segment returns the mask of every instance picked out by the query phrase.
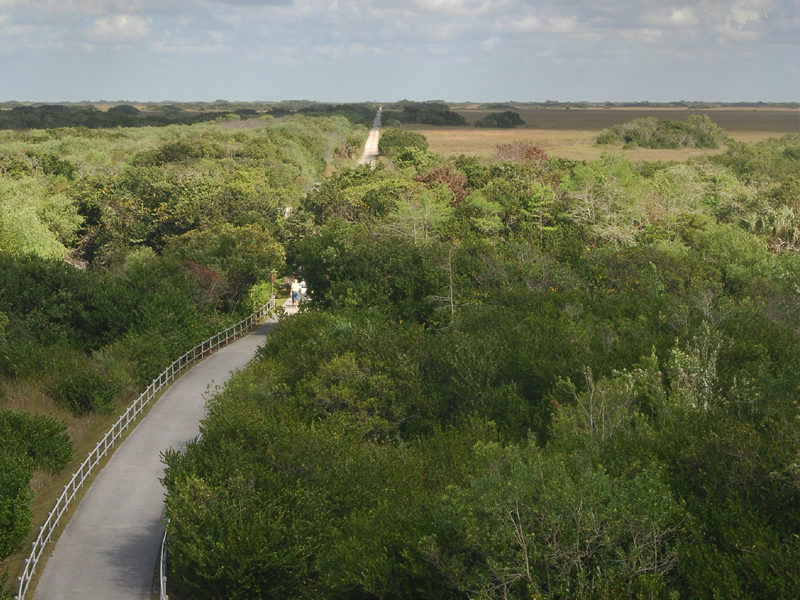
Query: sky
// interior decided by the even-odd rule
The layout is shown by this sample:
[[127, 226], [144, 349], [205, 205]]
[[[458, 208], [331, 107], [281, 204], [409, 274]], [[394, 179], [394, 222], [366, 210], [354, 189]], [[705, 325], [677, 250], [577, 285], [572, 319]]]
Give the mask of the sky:
[[331, 102], [417, 100], [476, 101], [724, 101], [800, 101], [800, 0], [683, 0], [269, 0], [0, 0], [0, 101], [242, 101], [314, 100]]

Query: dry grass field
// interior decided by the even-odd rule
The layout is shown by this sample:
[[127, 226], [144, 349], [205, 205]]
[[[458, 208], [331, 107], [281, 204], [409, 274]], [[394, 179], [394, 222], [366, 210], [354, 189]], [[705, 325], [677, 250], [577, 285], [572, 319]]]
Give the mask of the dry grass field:
[[752, 143], [800, 131], [800, 109], [731, 109], [725, 108], [705, 110], [671, 109], [626, 109], [521, 109], [517, 111], [528, 126], [517, 129], [487, 129], [471, 127], [473, 123], [490, 112], [503, 112], [473, 109], [459, 110], [470, 126], [462, 127], [439, 127], [424, 125], [403, 126], [424, 134], [428, 139], [432, 150], [447, 155], [469, 154], [483, 156], [493, 156], [497, 145], [518, 140], [535, 142], [550, 155], [583, 160], [597, 159], [603, 151], [619, 152], [633, 160], [673, 160], [684, 161], [696, 155], [718, 153], [724, 150], [683, 149], [677, 150], [657, 150], [641, 148], [623, 151], [620, 147], [594, 145], [594, 141], [598, 133], [606, 128], [638, 118], [651, 116], [681, 120], [692, 114], [706, 114], [728, 133], [733, 139]]

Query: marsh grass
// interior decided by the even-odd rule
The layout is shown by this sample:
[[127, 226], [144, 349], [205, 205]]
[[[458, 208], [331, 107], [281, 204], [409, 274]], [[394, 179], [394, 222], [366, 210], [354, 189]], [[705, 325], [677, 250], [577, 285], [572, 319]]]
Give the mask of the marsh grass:
[[406, 125], [402, 127], [425, 134], [432, 151], [447, 155], [465, 155], [493, 156], [497, 145], [512, 143], [516, 141], [533, 142], [544, 149], [547, 155], [582, 160], [592, 160], [609, 151], [623, 155], [633, 161], [685, 161], [697, 156], [724, 153], [724, 148], [713, 150], [686, 148], [675, 150], [659, 150], [640, 148], [624, 150], [595, 145], [596, 136], [605, 128], [647, 116], [683, 120], [691, 114], [707, 114], [735, 140], [756, 143], [797, 131], [800, 126], [800, 111], [793, 109], [762, 109], [757, 111], [737, 109], [719, 109], [703, 111], [668, 109], [589, 109], [582, 110], [524, 109], [517, 112], [530, 125], [516, 129], [489, 129], [472, 127], [474, 122], [491, 112], [503, 112], [472, 109], [459, 110], [469, 124], [465, 127], [439, 127], [424, 125]]

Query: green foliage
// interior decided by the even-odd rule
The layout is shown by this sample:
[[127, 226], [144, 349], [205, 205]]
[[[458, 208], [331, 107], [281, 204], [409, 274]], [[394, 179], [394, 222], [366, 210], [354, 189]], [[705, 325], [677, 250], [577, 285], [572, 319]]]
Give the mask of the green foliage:
[[180, 110], [165, 111], [160, 114], [143, 114], [134, 107], [127, 105], [115, 106], [105, 112], [91, 106], [43, 105], [38, 107], [28, 106], [18, 106], [10, 110], [0, 111], [0, 129], [18, 129], [72, 128], [83, 127], [91, 129], [125, 127], [165, 126], [173, 124], [192, 124], [216, 120], [228, 113], [222, 112], [191, 113]]
[[[77, 418], [93, 412], [108, 413], [123, 394], [150, 381], [178, 355], [215, 332], [249, 314], [255, 302], [263, 301], [263, 281], [284, 267], [283, 241], [290, 237], [291, 227], [284, 218], [325, 168], [325, 160], [353, 129], [344, 118], [317, 119], [305, 116], [291, 116], [263, 127], [235, 130], [223, 126], [144, 128], [128, 132], [79, 129], [8, 133], [0, 135], [0, 371], [4, 392], [17, 377], [36, 383], [60, 407]], [[0, 414], [0, 559], [16, 550], [30, 530], [32, 498], [30, 482], [34, 470], [60, 471], [73, 454], [65, 424], [47, 418], [2, 410]], [[89, 127], [112, 121], [122, 125], [141, 125], [152, 120], [127, 106], [103, 115], [92, 109], [57, 108], [18, 112], [16, 123], [43, 120], [53, 124], [79, 121]], [[197, 119], [170, 108], [164, 122], [185, 122]], [[218, 115], [203, 115], [201, 120], [218, 119]], [[224, 122], [241, 117], [234, 113]]]
[[[740, 173], [714, 162], [636, 164], [610, 154], [588, 164], [552, 159], [488, 161], [465, 157], [449, 161], [415, 148], [397, 152], [389, 168], [344, 170], [323, 181], [297, 212], [307, 225], [289, 249], [291, 263], [302, 264], [313, 296], [305, 311], [282, 322], [259, 352], [257, 363], [213, 402], [202, 442], [168, 458], [168, 512], [181, 522], [172, 542], [181, 589], [190, 596], [284, 596], [316, 598], [409, 597], [562, 598], [791, 597], [799, 582], [800, 536], [796, 390], [800, 384], [799, 312], [800, 260], [795, 252], [775, 253], [774, 233], [755, 234], [738, 221], [759, 200], [789, 206], [793, 181], [783, 170], [790, 142], [744, 154]], [[752, 177], [757, 159], [780, 177], [780, 186]], [[249, 522], [278, 524], [252, 533], [242, 528], [240, 514]]]
[[620, 145], [633, 147], [638, 146], [650, 148], [659, 148], [676, 149], [682, 147], [717, 148], [726, 141], [727, 135], [706, 115], [692, 114], [684, 121], [677, 121], [669, 119], [658, 119], [654, 117], [639, 118], [622, 125], [617, 125], [609, 129], [604, 130], [597, 138], [596, 143], [602, 145]]
[[353, 124], [359, 124], [371, 127], [376, 113], [376, 108], [370, 105], [362, 104], [342, 104], [338, 105], [320, 104], [316, 104], [297, 110], [298, 113], [310, 116], [341, 116], [345, 118]]
[[352, 223], [364, 220], [383, 220], [399, 205], [401, 200], [414, 192], [415, 184], [381, 168], [372, 169], [368, 164], [351, 169], [345, 168], [338, 171], [309, 193], [302, 203], [303, 209], [312, 216], [316, 224], [321, 225], [331, 220], [337, 219]]
[[155, 151], [139, 156], [134, 160], [134, 164], [145, 166], [160, 166], [170, 163], [182, 162], [187, 160], [207, 158], [214, 159], [222, 159], [225, 155], [225, 149], [213, 139], [196, 138], [191, 140], [178, 140], [168, 142]]
[[57, 379], [51, 386], [48, 393], [58, 405], [69, 410], [73, 415], [78, 416], [91, 412], [106, 413], [112, 411], [115, 392], [115, 387], [112, 382], [107, 381], [103, 375], [88, 369], [82, 369], [77, 371], [66, 373]]
[[0, 557], [5, 557], [13, 551], [24, 539], [30, 530], [31, 510], [33, 496], [29, 484], [33, 469], [30, 459], [23, 454], [5, 448], [5, 443], [0, 449]]
[[[201, 441], [166, 457], [173, 581], [185, 597], [406, 598], [793, 598], [800, 583], [800, 477], [796, 394], [800, 381], [800, 265], [795, 240], [797, 136], [753, 146], [731, 143], [724, 154], [687, 163], [634, 164], [611, 153], [589, 163], [546, 158], [533, 148], [501, 148], [494, 159], [438, 157], [412, 132], [388, 130], [389, 165], [340, 170], [323, 179], [324, 159], [346, 144], [352, 125], [343, 117], [317, 119], [288, 112], [256, 129], [206, 126], [127, 131], [58, 130], [4, 134], [0, 163], [2, 199], [32, 197], [38, 244], [49, 235], [59, 252], [30, 249], [0, 256], [0, 365], [6, 377], [38, 375], [56, 397], [77, 412], [109, 405], [108, 391], [126, 381], [147, 381], [178, 353], [249, 310], [271, 269], [302, 264], [312, 300], [268, 337], [254, 364], [211, 402]], [[683, 124], [643, 123], [640, 138], [701, 142], [720, 133], [700, 116]], [[23, 532], [32, 458], [8, 462], [15, 501], [2, 506]], [[89, 268], [79, 270], [60, 262], [64, 248], [77, 242]], [[217, 105], [226, 114], [252, 116], [253, 106]], [[288, 111], [336, 109], [300, 103], [282, 106]]]
[[465, 125], [466, 121], [464, 117], [453, 111], [446, 104], [435, 102], [428, 102], [418, 103], [405, 101], [398, 103], [401, 111], [389, 110], [383, 112], [383, 121], [389, 125], [394, 121], [405, 124], [426, 124], [438, 126], [452, 126]]
[[72, 442], [65, 432], [66, 425], [48, 417], [2, 409], [0, 413], [0, 558], [4, 558], [16, 549], [28, 534], [30, 527], [33, 495], [29, 484], [34, 468], [57, 473], [72, 459]]
[[0, 178], [0, 250], [16, 256], [34, 255], [46, 258], [63, 258], [66, 251], [64, 243], [72, 240], [75, 231], [82, 222], [75, 208], [64, 195], [46, 195], [45, 190], [34, 179], [26, 177], [14, 180]]
[[182, 262], [184, 269], [194, 272], [200, 281], [209, 286], [205, 294], [210, 298], [217, 298], [224, 310], [232, 311], [252, 287], [267, 278], [271, 272], [280, 268], [284, 261], [283, 249], [268, 232], [257, 225], [236, 226], [225, 224], [211, 229], [192, 231], [170, 241], [165, 250], [165, 256], [177, 259]]
[[385, 129], [382, 133], [379, 142], [379, 153], [384, 156], [393, 156], [404, 150], [413, 149], [424, 151], [428, 149], [428, 142], [424, 135], [411, 131], [399, 129]]
[[493, 128], [513, 128], [526, 125], [526, 122], [521, 119], [518, 112], [512, 111], [506, 111], [499, 113], [490, 113], [478, 120], [474, 124], [475, 127]]
[[455, 539], [440, 540], [437, 535], [424, 539], [426, 558], [438, 568], [454, 588], [489, 598], [564, 597], [579, 598], [659, 598], [666, 587], [665, 577], [675, 566], [685, 515], [667, 488], [654, 474], [644, 471], [629, 480], [614, 477], [584, 461], [570, 459], [544, 452], [532, 445], [522, 447], [490, 445], [476, 447], [476, 460], [486, 465], [466, 489], [450, 488], [444, 510], [457, 533]]
[[34, 468], [54, 472], [61, 471], [72, 458], [73, 454], [72, 443], [69, 437], [65, 432], [66, 424], [42, 415], [31, 415], [21, 412], [0, 409], [0, 437], [3, 447], [7, 450], [23, 454], [30, 458]]

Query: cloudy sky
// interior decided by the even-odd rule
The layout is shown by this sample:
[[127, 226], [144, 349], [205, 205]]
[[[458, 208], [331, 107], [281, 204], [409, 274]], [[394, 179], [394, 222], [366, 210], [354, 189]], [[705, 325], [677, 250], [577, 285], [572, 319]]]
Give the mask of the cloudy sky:
[[712, 101], [800, 101], [800, 0], [405, 0], [0, 0], [0, 100], [64, 101], [95, 100], [183, 101], [311, 99], [333, 101], [440, 99], [452, 101], [552, 100], [629, 101], [707, 100]]

